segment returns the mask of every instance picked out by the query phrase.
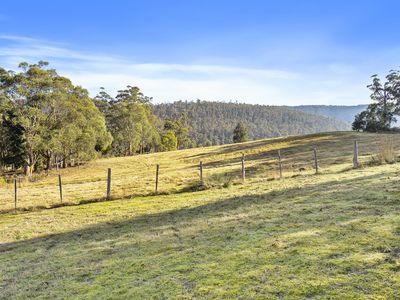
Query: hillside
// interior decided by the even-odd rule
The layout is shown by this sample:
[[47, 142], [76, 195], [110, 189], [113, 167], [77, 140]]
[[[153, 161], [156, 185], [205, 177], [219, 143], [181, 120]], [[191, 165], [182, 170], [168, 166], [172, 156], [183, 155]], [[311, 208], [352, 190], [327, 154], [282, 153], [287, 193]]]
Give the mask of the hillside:
[[305, 112], [328, 117], [334, 118], [340, 120], [344, 122], [351, 123], [354, 121], [355, 115], [359, 114], [362, 111], [366, 109], [368, 105], [343, 106], [329, 105], [304, 105], [300, 106], [293, 106], [289, 108], [291, 108]]
[[[303, 299], [396, 298], [400, 285], [399, 268], [400, 218], [398, 182], [400, 164], [375, 165], [380, 141], [385, 137], [373, 134], [331, 133], [264, 140], [239, 144], [121, 158], [102, 159], [85, 166], [62, 171], [65, 188], [65, 202], [71, 206], [44, 209], [58, 202], [57, 174], [53, 173], [35, 183], [21, 183], [19, 207], [31, 210], [8, 213], [3, 210], [13, 206], [13, 190], [11, 185], [0, 186], [0, 198], [3, 211], [0, 215], [0, 299], [48, 298], [147, 299], [239, 298], [252, 299]], [[105, 194], [105, 175], [108, 166], [113, 170], [113, 201], [86, 203], [82, 200]], [[199, 180], [198, 164], [201, 159], [204, 163], [204, 178], [208, 188], [195, 192], [190, 189]], [[351, 169], [353, 142], [359, 140], [361, 169]], [[160, 196], [153, 195], [155, 163], [160, 163]], [[243, 151], [246, 156], [246, 180], [243, 185], [240, 180], [240, 156]], [[317, 146], [320, 169], [320, 175], [314, 175], [312, 148]], [[278, 180], [277, 149], [281, 149], [283, 164], [283, 180]], [[391, 134], [396, 149], [400, 149], [400, 137]], [[128, 194], [148, 194], [131, 198]]]
[[232, 143], [233, 130], [237, 123], [242, 120], [246, 122], [248, 128], [250, 140], [281, 136], [307, 134], [320, 132], [341, 131], [350, 129], [350, 125], [336, 119], [319, 116], [297, 111], [286, 107], [257, 105], [233, 103], [200, 101], [194, 102], [180, 102], [160, 104], [154, 105], [154, 113], [159, 117], [163, 119], [170, 118], [177, 118], [186, 110], [189, 116], [189, 124], [192, 128], [191, 137], [192, 141], [199, 145], [215, 145]]

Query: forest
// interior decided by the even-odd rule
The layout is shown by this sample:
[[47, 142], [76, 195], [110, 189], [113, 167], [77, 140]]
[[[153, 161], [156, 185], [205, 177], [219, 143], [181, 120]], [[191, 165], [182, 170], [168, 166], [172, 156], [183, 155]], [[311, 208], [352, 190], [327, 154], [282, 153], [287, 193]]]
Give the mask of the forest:
[[248, 129], [248, 135], [250, 140], [282, 136], [303, 134], [320, 132], [349, 130], [350, 126], [347, 123], [331, 118], [319, 116], [299, 111], [282, 106], [275, 106], [255, 105], [240, 103], [213, 102], [197, 100], [192, 102], [184, 101], [179, 101], [172, 103], [165, 103], [154, 105], [154, 112], [160, 119], [177, 118], [184, 112], [188, 113], [188, 124], [191, 129], [190, 134], [190, 138], [193, 147], [225, 144], [233, 142], [233, 132], [235, 127], [239, 121], [243, 121], [246, 125]]

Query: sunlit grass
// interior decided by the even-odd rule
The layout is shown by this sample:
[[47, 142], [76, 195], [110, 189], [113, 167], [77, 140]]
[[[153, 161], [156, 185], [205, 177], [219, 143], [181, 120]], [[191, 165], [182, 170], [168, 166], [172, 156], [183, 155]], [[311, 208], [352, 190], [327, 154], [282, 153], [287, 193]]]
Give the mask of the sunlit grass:
[[[178, 178], [184, 186], [199, 177], [195, 167], [200, 158], [205, 162], [207, 176], [239, 171], [239, 154], [245, 150], [251, 171], [245, 184], [233, 184], [226, 188], [217, 186], [198, 192], [129, 198], [127, 199], [0, 215], [0, 298], [8, 299], [41, 298], [144, 299], [305, 299], [397, 299], [400, 288], [400, 191], [399, 186], [400, 164], [370, 166], [355, 170], [351, 168], [353, 134], [348, 133], [286, 139], [276, 144], [266, 141], [120, 159], [94, 161], [91, 169], [103, 172], [114, 160], [113, 169], [116, 180], [121, 180], [135, 168], [131, 166], [148, 164], [150, 169], [157, 161], [165, 168], [163, 191], [175, 188]], [[313, 169], [307, 169], [297, 176], [296, 166], [290, 171], [289, 166], [304, 157], [312, 166], [312, 147], [317, 144], [321, 158], [321, 174], [313, 175]], [[364, 164], [369, 161], [378, 140], [377, 135], [357, 135]], [[278, 176], [274, 153], [283, 143], [287, 146], [282, 152], [295, 157], [285, 159], [285, 180], [269, 180]], [[68, 185], [80, 186], [92, 177], [82, 169], [69, 170], [64, 174]], [[39, 190], [47, 187], [55, 177], [49, 177], [44, 181], [28, 185]], [[154, 173], [143, 168], [138, 171], [151, 177]], [[100, 181], [93, 180], [89, 186], [93, 186]]]
[[[378, 155], [380, 146], [378, 135], [350, 133], [333, 133], [270, 139], [239, 144], [185, 150], [172, 152], [151, 154], [131, 157], [102, 159], [91, 162], [83, 166], [61, 170], [63, 185], [64, 203], [78, 203], [85, 200], [102, 199], [106, 194], [106, 187], [107, 169], [112, 167], [112, 194], [113, 198], [127, 197], [137, 195], [148, 195], [155, 192], [155, 172], [156, 164], [160, 164], [159, 193], [175, 193], [185, 189], [199, 181], [199, 161], [203, 160], [205, 181], [209, 186], [222, 185], [227, 181], [240, 183], [240, 162], [241, 152], [246, 154], [246, 173], [248, 181], [268, 178], [270, 180], [278, 178], [277, 150], [281, 148], [284, 177], [288, 177], [314, 174], [314, 168], [312, 148], [317, 146], [320, 169], [322, 173], [337, 172], [351, 168], [353, 140], [359, 140], [361, 162], [368, 163], [373, 155]], [[34, 183], [23, 182], [18, 185], [18, 201], [17, 206], [21, 209], [37, 207], [49, 207], [60, 203], [59, 194], [57, 172], [53, 170], [49, 175]], [[0, 211], [8, 211], [14, 209], [14, 187], [10, 184], [0, 186]], [[395, 146], [400, 148], [400, 139], [395, 135], [391, 135]]]

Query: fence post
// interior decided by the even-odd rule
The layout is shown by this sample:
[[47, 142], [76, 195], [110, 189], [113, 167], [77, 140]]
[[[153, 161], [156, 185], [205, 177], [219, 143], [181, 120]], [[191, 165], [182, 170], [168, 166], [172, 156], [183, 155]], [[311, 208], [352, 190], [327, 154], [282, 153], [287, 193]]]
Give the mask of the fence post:
[[358, 154], [358, 143], [355, 139], [354, 144], [353, 161], [353, 168], [357, 168], [359, 167]]
[[108, 168], [107, 184], [107, 200], [110, 200], [111, 198], [111, 168]]
[[59, 185], [60, 201], [62, 204], [63, 200], [62, 185], [62, 181], [61, 174], [59, 174], [58, 177]]
[[204, 185], [203, 176], [203, 164], [201, 160], [200, 162], [200, 166], [199, 164], [200, 172], [200, 183], [202, 187]]
[[159, 172], [159, 164], [157, 164], [156, 167], [156, 175], [155, 190], [156, 195], [158, 192], [158, 188]]
[[242, 171], [241, 169], [242, 178], [242, 182], [246, 181], [245, 180], [245, 155], [246, 154], [242, 153], [241, 163]]
[[319, 172], [318, 161], [317, 156], [317, 152], [316, 148], [313, 149], [314, 155], [315, 170], [315, 174], [318, 174]]
[[16, 213], [17, 207], [17, 178], [14, 178], [14, 207]]
[[278, 151], [278, 155], [279, 167], [279, 171], [280, 179], [282, 179], [282, 166], [281, 157], [281, 153], [279, 149]]

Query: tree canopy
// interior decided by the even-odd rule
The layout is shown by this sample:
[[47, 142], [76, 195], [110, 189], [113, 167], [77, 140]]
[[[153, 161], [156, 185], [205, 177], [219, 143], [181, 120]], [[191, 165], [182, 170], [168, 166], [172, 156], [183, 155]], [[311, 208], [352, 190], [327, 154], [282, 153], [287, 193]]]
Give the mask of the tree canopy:
[[367, 86], [371, 92], [370, 97], [374, 102], [369, 105], [366, 110], [356, 115], [355, 119], [352, 125], [353, 130], [374, 132], [379, 131], [385, 131], [390, 130], [392, 125], [396, 120], [395, 116], [399, 114], [400, 110], [400, 71], [396, 70], [391, 70], [385, 77], [385, 81], [382, 83], [381, 79], [376, 74], [372, 76], [372, 83]]
[[248, 139], [248, 133], [246, 125], [245, 126], [244, 122], [240, 121], [235, 128], [233, 132], [233, 142], [235, 143], [246, 142]]
[[[51, 168], [51, 159], [56, 158], [62, 161], [64, 166], [72, 159], [76, 158], [83, 160], [93, 158], [96, 154], [96, 149], [104, 150], [111, 143], [111, 137], [106, 128], [104, 117], [91, 100], [86, 90], [80, 87], [74, 86], [69, 79], [58, 75], [54, 69], [49, 69], [47, 62], [40, 61], [39, 63], [30, 65], [24, 62], [19, 65], [21, 72], [17, 73], [0, 68], [0, 112], [2, 116], [2, 141], [12, 140], [20, 145], [8, 145], [8, 147], [18, 148], [16, 155], [20, 156], [12, 162], [17, 165], [23, 164], [26, 175], [31, 175], [34, 170], [41, 167], [43, 159], [47, 168]], [[6, 154], [2, 159], [2, 164], [10, 164]], [[10, 152], [4, 144], [0, 152]]]

